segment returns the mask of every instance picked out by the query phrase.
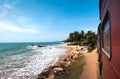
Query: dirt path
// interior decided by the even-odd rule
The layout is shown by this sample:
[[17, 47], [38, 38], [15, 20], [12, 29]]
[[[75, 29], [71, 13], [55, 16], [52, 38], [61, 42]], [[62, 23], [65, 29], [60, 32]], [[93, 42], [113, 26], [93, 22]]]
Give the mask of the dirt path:
[[80, 79], [99, 79], [97, 78], [98, 76], [98, 60], [97, 62], [98, 57], [97, 53], [97, 49], [94, 50], [90, 53], [83, 53], [85, 57], [85, 66], [84, 66], [82, 74], [81, 73]]

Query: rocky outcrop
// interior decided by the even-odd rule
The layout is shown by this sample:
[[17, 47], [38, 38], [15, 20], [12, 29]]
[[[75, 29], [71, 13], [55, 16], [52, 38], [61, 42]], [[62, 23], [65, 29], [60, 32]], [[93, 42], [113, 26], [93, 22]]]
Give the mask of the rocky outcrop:
[[65, 65], [61, 64], [62, 65], [55, 65], [50, 67], [46, 69], [40, 74], [39, 74], [37, 79], [54, 79], [56, 75], [57, 76], [69, 74], [69, 73], [70, 72], [65, 70]]
[[71, 56], [71, 54], [66, 57], [63, 61], [62, 63], [56, 64], [47, 68], [44, 70], [43, 70], [41, 74], [39, 74], [37, 79], [54, 79], [56, 75], [57, 76], [61, 76], [70, 75], [71, 72], [65, 69], [70, 65], [71, 65], [71, 63], [76, 61], [76, 59], [80, 56], [82, 56], [81, 52], [79, 52], [84, 50], [82, 49], [80, 50], [76, 50]]

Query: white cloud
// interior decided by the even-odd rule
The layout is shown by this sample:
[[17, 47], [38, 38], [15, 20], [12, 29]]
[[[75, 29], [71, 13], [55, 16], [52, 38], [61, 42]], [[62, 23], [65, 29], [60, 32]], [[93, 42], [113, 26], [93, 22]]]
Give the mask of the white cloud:
[[35, 29], [27, 28], [23, 28], [9, 23], [5, 21], [0, 21], [0, 28], [1, 30], [0, 31], [9, 31], [23, 33], [36, 33], [39, 32]]
[[0, 7], [0, 18], [3, 18], [3, 20], [5, 16], [11, 13], [11, 10], [13, 13], [13, 4], [2, 4], [4, 5], [0, 5], [1, 9]]
[[[31, 23], [30, 20], [30, 19], [20, 15], [19, 13], [19, 16], [17, 11], [20, 11], [16, 9], [15, 6], [16, 3], [18, 3], [14, 1], [11, 3], [6, 3], [2, 5], [0, 5], [1, 8], [0, 9], [1, 10], [0, 15], [0, 32], [5, 31], [5, 32], [9, 31], [13, 32], [26, 33], [38, 33], [38, 30], [40, 30], [40, 27], [38, 26], [41, 26], [35, 23]], [[10, 21], [15, 21], [12, 23], [8, 22]], [[14, 18], [8, 18], [9, 16], [12, 17]], [[17, 23], [17, 25], [13, 24], [16, 23]], [[31, 24], [32, 26], [33, 27], [30, 26]], [[22, 24], [22, 28], [21, 26]]]
[[8, 9], [13, 9], [13, 7], [9, 4], [4, 4], [4, 7]]
[[7, 11], [5, 10], [1, 12], [0, 17], [3, 17], [7, 15]]
[[17, 16], [17, 18], [18, 22], [23, 23], [25, 23], [29, 20], [24, 17], [22, 16]]

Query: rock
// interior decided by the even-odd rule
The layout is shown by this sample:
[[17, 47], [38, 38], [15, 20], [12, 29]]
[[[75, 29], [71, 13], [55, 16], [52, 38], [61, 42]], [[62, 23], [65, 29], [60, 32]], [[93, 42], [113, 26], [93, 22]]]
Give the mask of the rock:
[[75, 60], [72, 60], [72, 62], [75, 62]]
[[52, 69], [50, 68], [52, 67], [48, 68], [44, 70], [43, 70], [41, 74], [39, 74], [37, 79], [44, 79], [48, 78], [50, 73], [51, 73]]
[[44, 47], [46, 46], [38, 45], [36, 46], [40, 47]]
[[63, 71], [58, 71], [54, 74], [57, 76], [65, 76], [70, 74], [70, 72], [66, 70], [61, 70]]
[[79, 54], [79, 51], [76, 51], [73, 53], [78, 54]]
[[63, 68], [59, 67], [60, 68], [56, 68], [52, 69], [55, 71], [53, 72], [62, 71], [63, 71]]
[[79, 58], [77, 57], [79, 56], [75, 54], [73, 57], [73, 59]]
[[59, 64], [56, 64], [52, 67], [54, 68], [59, 67]]
[[58, 67], [65, 68], [65, 64], [67, 63], [63, 63]]
[[64, 61], [67, 61], [67, 58], [65, 58]]
[[67, 58], [67, 62], [68, 61], [71, 59]]
[[48, 72], [48, 69], [46, 69], [41, 72], [44, 73]]
[[55, 74], [53, 73], [51, 73], [47, 79], [54, 79], [55, 78]]
[[64, 69], [60, 67], [58, 68], [54, 68], [53, 70], [54, 74], [60, 74], [63, 70]]
[[72, 59], [73, 57], [71, 54], [70, 58]]
[[68, 66], [72, 63], [70, 61], [65, 64]]
[[80, 49], [83, 51], [83, 48]]
[[85, 56], [82, 54], [80, 54], [80, 56]]
[[67, 63], [66, 61], [65, 67], [68, 67], [71, 63], [69, 60]]

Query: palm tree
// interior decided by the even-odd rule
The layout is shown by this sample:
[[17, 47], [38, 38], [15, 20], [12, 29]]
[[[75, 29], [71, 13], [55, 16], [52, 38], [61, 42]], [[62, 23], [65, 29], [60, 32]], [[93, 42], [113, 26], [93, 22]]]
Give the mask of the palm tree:
[[72, 42], [74, 44], [80, 44], [81, 42], [81, 45], [84, 45], [84, 43], [87, 44], [89, 52], [90, 51], [92, 51], [96, 46], [97, 35], [93, 32], [92, 31], [88, 31], [86, 34], [83, 30], [80, 32], [76, 31], [72, 33], [70, 33], [68, 39], [67, 38], [66, 42]]
[[81, 39], [80, 33], [77, 31], [74, 32], [69, 34], [69, 38], [65, 41], [70, 42], [74, 42], [75, 44], [80, 42], [80, 37]]
[[86, 34], [86, 39], [88, 43], [88, 49], [89, 51], [93, 50], [96, 46], [97, 36], [94, 32], [90, 31], [89, 30]]

